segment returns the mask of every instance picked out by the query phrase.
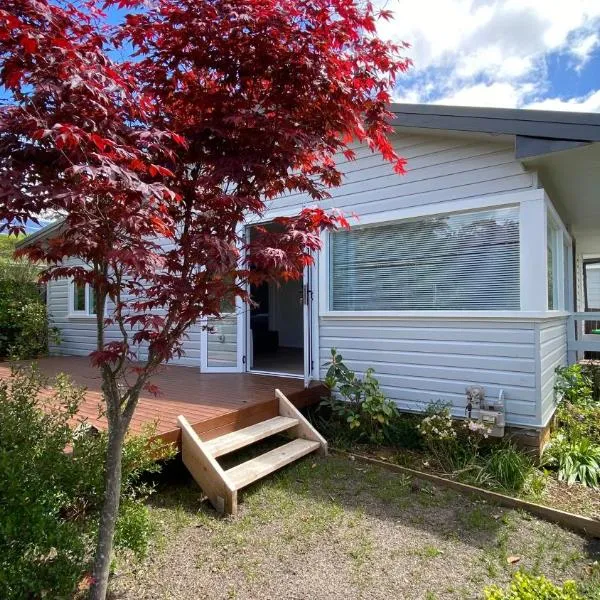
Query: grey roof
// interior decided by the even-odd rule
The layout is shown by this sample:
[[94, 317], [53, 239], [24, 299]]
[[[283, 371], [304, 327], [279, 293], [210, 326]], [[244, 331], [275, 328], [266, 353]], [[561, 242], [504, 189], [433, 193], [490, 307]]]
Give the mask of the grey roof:
[[521, 109], [487, 108], [395, 103], [390, 105], [390, 109], [394, 116], [391, 124], [396, 126], [503, 134], [579, 142], [600, 142], [600, 113], [584, 113], [560, 111], [548, 111]]
[[64, 219], [60, 219], [46, 225], [35, 232], [27, 236], [22, 240], [16, 244], [17, 249], [18, 248], [26, 247], [39, 240], [42, 240], [47, 238], [53, 233], [57, 232], [63, 223]]

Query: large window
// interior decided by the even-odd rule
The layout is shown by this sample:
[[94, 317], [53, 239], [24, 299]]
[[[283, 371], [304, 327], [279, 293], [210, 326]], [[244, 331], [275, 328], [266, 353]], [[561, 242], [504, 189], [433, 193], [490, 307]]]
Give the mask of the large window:
[[72, 282], [71, 285], [71, 313], [75, 315], [96, 315], [96, 297], [93, 287], [87, 284]]
[[520, 310], [519, 239], [519, 207], [505, 207], [496, 209], [430, 217], [382, 225], [360, 227], [331, 234], [330, 245], [330, 275], [329, 308], [334, 311], [405, 310]]

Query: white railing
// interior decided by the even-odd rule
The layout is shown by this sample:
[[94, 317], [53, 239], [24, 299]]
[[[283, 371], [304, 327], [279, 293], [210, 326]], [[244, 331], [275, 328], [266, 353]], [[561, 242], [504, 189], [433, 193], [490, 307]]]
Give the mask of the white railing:
[[[577, 362], [577, 360], [584, 358], [583, 352], [600, 352], [600, 312], [577, 312], [570, 315], [568, 319], [567, 328], [567, 340], [568, 360], [570, 364]], [[599, 333], [592, 333], [595, 329]]]

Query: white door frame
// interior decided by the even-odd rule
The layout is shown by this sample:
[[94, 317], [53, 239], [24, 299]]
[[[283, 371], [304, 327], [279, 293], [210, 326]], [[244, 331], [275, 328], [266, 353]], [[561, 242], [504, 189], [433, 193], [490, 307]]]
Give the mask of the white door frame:
[[[250, 312], [249, 308], [243, 312], [242, 318], [245, 322], [242, 327], [237, 330], [242, 329], [245, 335], [245, 339], [242, 346], [242, 353], [246, 359], [242, 358], [243, 370], [253, 374], [300, 379], [304, 380], [305, 387], [307, 387], [313, 379], [318, 378], [318, 275], [317, 268], [318, 254], [313, 265], [305, 267], [302, 280], [303, 300], [303, 341], [304, 371], [303, 375], [281, 372], [256, 370], [252, 369], [252, 338], [250, 324]], [[246, 236], [249, 236], [249, 231], [252, 226], [265, 223], [251, 223], [246, 226]], [[248, 283], [246, 291], [250, 292], [250, 287]]]
[[304, 383], [305, 387], [309, 387], [311, 381], [319, 378], [319, 348], [318, 337], [319, 333], [318, 326], [318, 262], [319, 254], [313, 256], [315, 260], [313, 265], [305, 267], [303, 279], [304, 313]]

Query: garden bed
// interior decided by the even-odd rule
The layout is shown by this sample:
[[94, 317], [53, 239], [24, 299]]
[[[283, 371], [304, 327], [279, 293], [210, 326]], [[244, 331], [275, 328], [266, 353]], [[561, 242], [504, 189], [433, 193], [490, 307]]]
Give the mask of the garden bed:
[[493, 427], [477, 419], [475, 409], [473, 418], [455, 419], [452, 415], [452, 406], [433, 400], [424, 407], [424, 415], [401, 413], [382, 392], [373, 371], [369, 368], [363, 377], [359, 377], [345, 365], [341, 356], [333, 349], [325, 381], [335, 393], [312, 412], [311, 419], [334, 447], [379, 459], [421, 472], [576, 514], [600, 521], [600, 366], [596, 364], [577, 364], [557, 370], [555, 390], [558, 406], [555, 420], [557, 425], [539, 462], [535, 462], [528, 454], [520, 450], [508, 435], [501, 439], [491, 437]]
[[[532, 464], [531, 479], [521, 490], [511, 491], [496, 485], [485, 486], [476, 486], [485, 491], [490, 490], [519, 499], [579, 515], [600, 521], [600, 491], [594, 488], [586, 487], [579, 484], [568, 484], [564, 481], [559, 481], [552, 473], [537, 469]], [[453, 481], [474, 485], [473, 481], [463, 473], [451, 473], [435, 468], [435, 464], [427, 452], [418, 450], [407, 450], [383, 446], [376, 446], [365, 444], [357, 444], [343, 448], [341, 452], [352, 453], [407, 468], [424, 474], [435, 476]]]

